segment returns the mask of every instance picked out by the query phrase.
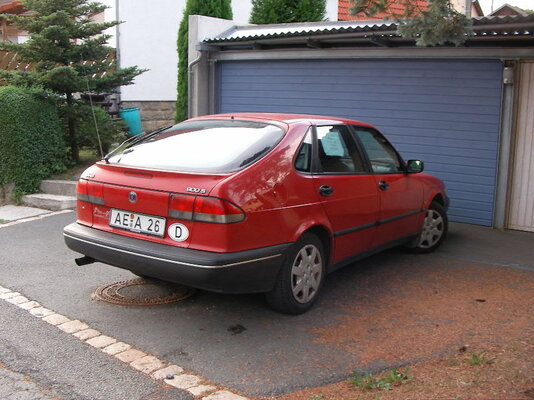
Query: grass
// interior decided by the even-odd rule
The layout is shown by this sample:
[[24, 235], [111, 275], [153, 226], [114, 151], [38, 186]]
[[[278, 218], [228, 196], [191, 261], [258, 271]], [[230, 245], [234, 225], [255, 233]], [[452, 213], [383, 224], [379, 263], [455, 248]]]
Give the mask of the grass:
[[372, 390], [376, 389], [383, 390], [390, 390], [394, 387], [413, 380], [414, 376], [408, 376], [409, 370], [401, 371], [394, 368], [376, 376], [369, 373], [363, 374], [354, 373], [352, 378], [349, 379], [349, 385], [365, 390]]
[[91, 150], [81, 149], [79, 154], [80, 158], [80, 163], [69, 169], [61, 173], [57, 174], [50, 178], [54, 180], [67, 180], [76, 181], [80, 176], [83, 172], [86, 169], [97, 161], [101, 159], [101, 157], [97, 155]]
[[8, 222], [10, 221], [6, 220], [0, 219], [0, 224], [3, 224]]
[[467, 361], [467, 363], [474, 366], [476, 365], [478, 366], [484, 364], [486, 361], [485, 353], [481, 353], [479, 354], [472, 354], [470, 358]]

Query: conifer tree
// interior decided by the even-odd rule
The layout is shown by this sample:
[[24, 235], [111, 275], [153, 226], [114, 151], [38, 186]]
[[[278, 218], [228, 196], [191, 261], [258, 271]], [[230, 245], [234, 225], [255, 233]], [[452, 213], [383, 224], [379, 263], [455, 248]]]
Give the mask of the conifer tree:
[[177, 44], [178, 50], [178, 82], [177, 86], [178, 92], [176, 104], [176, 113], [175, 120], [178, 122], [188, 118], [188, 113], [188, 28], [188, 19], [189, 15], [202, 15], [232, 20], [233, 16], [231, 5], [231, 0], [187, 0], [186, 5], [179, 28]]
[[326, 0], [252, 0], [252, 9], [249, 22], [253, 24], [287, 23], [298, 22], [306, 22], [321, 21], [325, 19], [326, 11]]
[[[449, 0], [428, 0], [428, 4], [425, 8], [420, 6], [421, 1], [407, 0], [352, 0], [354, 5], [351, 9], [351, 15], [363, 14], [368, 17], [383, 13], [398, 23], [398, 33], [404, 38], [416, 38], [416, 46], [433, 46], [451, 44], [458, 46], [464, 43], [472, 33], [472, 21], [463, 14], [455, 10]], [[401, 5], [402, 12], [395, 12], [394, 5]]]
[[28, 32], [29, 38], [25, 43], [0, 42], [0, 49], [16, 52], [22, 60], [35, 64], [34, 69], [25, 72], [17, 71], [0, 71], [0, 78], [15, 86], [39, 87], [58, 93], [63, 101], [62, 113], [67, 123], [67, 135], [73, 161], [79, 162], [78, 145], [76, 134], [76, 111], [79, 104], [73, 95], [80, 92], [106, 92], [115, 90], [119, 86], [131, 84], [134, 78], [144, 71], [136, 67], [114, 68], [114, 62], [106, 61], [107, 56], [114, 50], [106, 45], [110, 36], [102, 33], [105, 29], [115, 26], [120, 22], [95, 23], [90, 17], [105, 10], [105, 5], [87, 0], [22, 0], [23, 7], [31, 12], [24, 15], [0, 15], [11, 21], [20, 29]]

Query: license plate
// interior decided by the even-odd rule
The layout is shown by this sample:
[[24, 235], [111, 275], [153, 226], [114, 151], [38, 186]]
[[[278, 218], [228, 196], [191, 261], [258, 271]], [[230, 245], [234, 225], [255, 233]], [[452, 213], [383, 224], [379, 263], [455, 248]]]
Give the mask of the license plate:
[[129, 212], [120, 210], [112, 209], [109, 224], [110, 226], [127, 230], [139, 233], [143, 233], [156, 236], [163, 237], [165, 232], [166, 218]]

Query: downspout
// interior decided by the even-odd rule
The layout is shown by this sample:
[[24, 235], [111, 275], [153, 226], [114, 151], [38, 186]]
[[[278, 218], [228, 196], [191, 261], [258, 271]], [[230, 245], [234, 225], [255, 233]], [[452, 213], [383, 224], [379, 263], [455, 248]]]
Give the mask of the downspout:
[[[121, 68], [120, 61], [120, 24], [116, 24], [116, 62], [117, 68]], [[120, 13], [119, 8], [120, 4], [120, 0], [115, 0], [115, 17], [117, 22], [121, 21], [120, 20]], [[119, 85], [117, 92], [117, 104], [120, 111], [121, 105], [121, 88]]]
[[194, 96], [193, 85], [194, 74], [193, 69], [202, 59], [204, 55], [203, 52], [200, 52], [198, 57], [194, 60], [188, 64], [188, 118], [192, 117]]

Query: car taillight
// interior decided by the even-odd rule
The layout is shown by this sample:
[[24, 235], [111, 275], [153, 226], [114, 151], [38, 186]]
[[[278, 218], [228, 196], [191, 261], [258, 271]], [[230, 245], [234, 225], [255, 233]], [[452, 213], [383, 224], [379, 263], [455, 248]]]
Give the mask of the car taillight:
[[225, 224], [240, 222], [245, 219], [245, 214], [241, 209], [228, 201], [212, 197], [196, 196], [172, 194], [170, 198], [169, 215], [172, 218], [202, 222]]
[[192, 220], [193, 218], [194, 204], [196, 196], [194, 196], [171, 194], [170, 199], [169, 216], [173, 218], [187, 220]]
[[244, 220], [245, 215], [241, 209], [229, 202], [221, 199], [209, 197], [198, 197], [195, 204], [194, 219], [196, 221], [207, 222], [224, 224], [240, 222]]
[[100, 205], [104, 205], [103, 188], [103, 184], [91, 182], [84, 179], [79, 179], [77, 186], [77, 199], [88, 203]]

